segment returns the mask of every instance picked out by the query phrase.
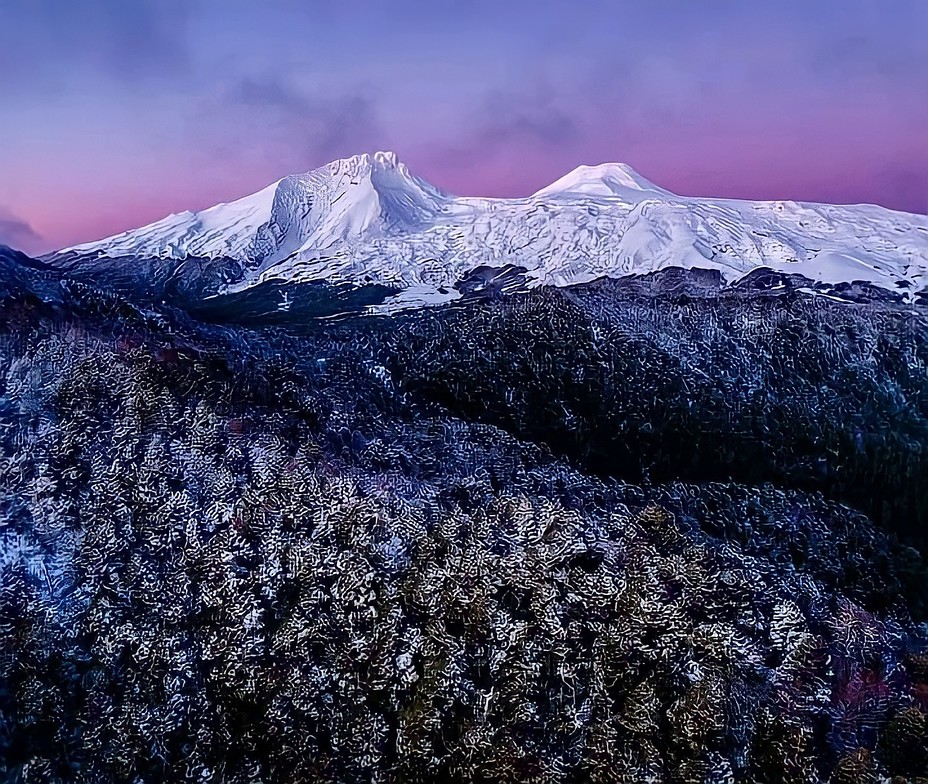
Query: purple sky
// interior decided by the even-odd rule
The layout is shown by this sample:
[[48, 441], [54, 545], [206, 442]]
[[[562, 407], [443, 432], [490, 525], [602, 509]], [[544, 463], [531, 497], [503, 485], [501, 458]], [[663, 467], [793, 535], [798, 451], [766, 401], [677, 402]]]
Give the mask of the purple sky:
[[0, 15], [0, 241], [36, 253], [110, 234], [185, 209], [198, 209], [250, 193], [288, 173], [306, 171], [337, 157], [379, 149], [394, 149], [414, 173], [455, 194], [525, 196], [583, 162], [624, 161], [660, 185], [681, 193], [736, 197], [877, 203], [922, 214], [928, 210], [928, 3], [924, 0], [634, 0], [493, 0], [366, 2], [359, 0], [3, 0]]

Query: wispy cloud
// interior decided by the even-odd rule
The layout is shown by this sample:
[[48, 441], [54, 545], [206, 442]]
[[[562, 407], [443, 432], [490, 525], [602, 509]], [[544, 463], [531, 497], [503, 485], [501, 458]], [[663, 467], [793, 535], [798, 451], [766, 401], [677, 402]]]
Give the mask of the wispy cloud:
[[905, 77], [910, 74], [925, 71], [928, 58], [905, 47], [887, 47], [884, 43], [866, 35], [858, 33], [826, 42], [817, 47], [810, 47], [809, 62], [811, 70], [820, 78], [832, 81], [846, 81], [863, 78], [872, 78], [888, 81]]
[[16, 215], [7, 207], [0, 205], [0, 244], [31, 252], [42, 239], [40, 234], [34, 230], [30, 224]]
[[558, 145], [573, 141], [579, 136], [580, 130], [572, 113], [558, 103], [558, 97], [552, 89], [545, 85], [538, 85], [532, 89], [521, 91], [493, 91], [488, 94], [477, 115], [477, 131], [481, 142], [496, 143], [529, 139], [551, 145]]
[[334, 158], [387, 145], [384, 132], [378, 120], [376, 100], [363, 89], [347, 90], [323, 97], [295, 85], [283, 77], [244, 77], [224, 89], [218, 97], [207, 100], [189, 120], [188, 132], [192, 138], [213, 140], [210, 151], [204, 153], [211, 159], [225, 162], [231, 154], [238, 160], [249, 160], [253, 165], [270, 167], [281, 173], [306, 170]]
[[[54, 0], [6, 0], [3, 11], [4, 43], [0, 50], [0, 67], [22, 69], [27, 62], [31, 72], [30, 81], [52, 87], [74, 76], [74, 70], [88, 67], [115, 81], [136, 81], [141, 78], [173, 79], [186, 71], [190, 64], [190, 50], [186, 35], [187, 24], [198, 4], [198, 0], [86, 0], [79, 3]], [[68, 61], [69, 69], [50, 67], [63, 61]]]

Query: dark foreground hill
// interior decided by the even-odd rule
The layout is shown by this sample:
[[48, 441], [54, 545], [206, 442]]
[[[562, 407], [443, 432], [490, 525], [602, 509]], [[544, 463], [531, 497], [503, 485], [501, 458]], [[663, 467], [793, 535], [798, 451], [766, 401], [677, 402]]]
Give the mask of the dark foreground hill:
[[928, 775], [928, 651], [924, 549], [928, 493], [928, 336], [922, 307], [850, 292], [841, 301], [763, 285], [724, 290], [690, 273], [533, 292], [400, 316], [271, 326], [199, 323], [179, 310], [152, 310], [7, 257], [0, 294], [0, 771], [10, 781], [619, 781], [863, 782]]

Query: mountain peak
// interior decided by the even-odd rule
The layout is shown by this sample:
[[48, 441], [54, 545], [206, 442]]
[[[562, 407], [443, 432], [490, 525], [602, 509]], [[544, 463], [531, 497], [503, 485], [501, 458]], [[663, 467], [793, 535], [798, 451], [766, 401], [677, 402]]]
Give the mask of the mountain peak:
[[362, 153], [335, 160], [323, 165], [309, 173], [318, 172], [324, 172], [337, 173], [342, 172], [367, 173], [375, 170], [382, 171], [398, 171], [409, 177], [408, 169], [395, 152], [389, 151], [375, 151]]
[[284, 179], [311, 181], [318, 183], [325, 182], [331, 187], [339, 188], [351, 186], [356, 190], [357, 186], [371, 188], [382, 195], [386, 191], [404, 190], [416, 195], [412, 198], [418, 199], [425, 193], [429, 199], [440, 198], [446, 196], [440, 190], [424, 179], [414, 176], [393, 151], [376, 151], [363, 153], [336, 160], [304, 174], [292, 176]]
[[399, 166], [403, 165], [394, 151], [378, 151], [373, 153], [372, 158], [373, 162], [379, 165], [390, 166]]
[[396, 166], [400, 165], [399, 158], [395, 152], [389, 151], [377, 151], [360, 153], [334, 160], [323, 166], [338, 167], [339, 165], [356, 166], [370, 166], [374, 165], [387, 166]]
[[591, 196], [626, 197], [637, 192], [649, 192], [666, 195], [669, 193], [638, 173], [628, 164], [618, 162], [579, 166], [550, 185], [536, 192], [533, 196], [557, 196], [563, 194], [581, 194]]

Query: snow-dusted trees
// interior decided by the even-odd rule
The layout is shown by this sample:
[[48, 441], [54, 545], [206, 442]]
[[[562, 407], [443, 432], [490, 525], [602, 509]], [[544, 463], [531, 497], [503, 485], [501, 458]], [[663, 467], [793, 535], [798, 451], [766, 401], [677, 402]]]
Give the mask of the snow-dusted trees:
[[[721, 411], [717, 384], [697, 382], [685, 340], [675, 354], [601, 322], [583, 326], [584, 309], [555, 309], [546, 291], [512, 308], [471, 312], [470, 332], [454, 333], [439, 319], [410, 320], [396, 336], [372, 322], [298, 338], [205, 329], [181, 334], [131, 320], [105, 299], [76, 315], [42, 311], [0, 333], [0, 771], [13, 781], [530, 781], [855, 781], [924, 774], [928, 675], [925, 640], [908, 615], [906, 569], [918, 570], [863, 515], [814, 495], [772, 486], [699, 481], [638, 484], [587, 476], [561, 459], [595, 460], [604, 474], [614, 453], [568, 449], [556, 436], [581, 434], [599, 448], [623, 433], [664, 461], [661, 427], [693, 428]], [[765, 372], [782, 372], [794, 325], [759, 336], [743, 318], [734, 329], [775, 344]], [[762, 376], [743, 354], [713, 360], [730, 382]], [[902, 374], [877, 407], [915, 388]], [[647, 409], [655, 387], [669, 398], [659, 418]], [[417, 353], [423, 345], [446, 354], [444, 367]], [[919, 412], [899, 412], [899, 421], [917, 429]], [[708, 407], [701, 414], [686, 407], [687, 394]], [[810, 350], [789, 366], [822, 360]], [[518, 441], [505, 428], [541, 443]]]

